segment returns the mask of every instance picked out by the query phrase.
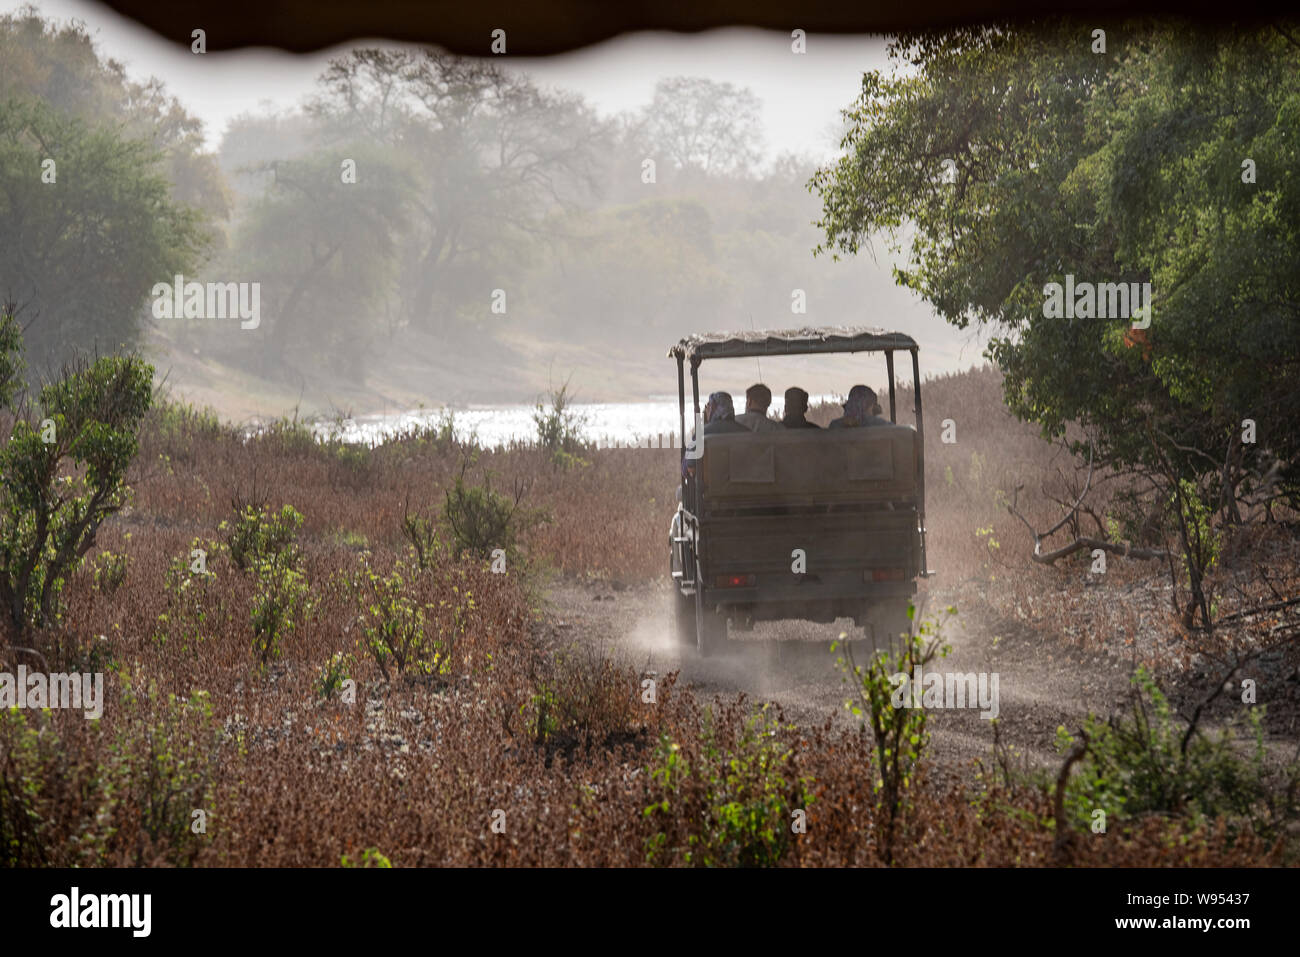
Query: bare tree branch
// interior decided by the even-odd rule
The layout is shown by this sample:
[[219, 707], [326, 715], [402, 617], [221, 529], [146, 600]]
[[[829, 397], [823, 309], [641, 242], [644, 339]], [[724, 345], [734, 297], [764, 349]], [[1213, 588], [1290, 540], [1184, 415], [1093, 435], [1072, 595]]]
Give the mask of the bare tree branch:
[[1052, 564], [1063, 558], [1085, 549], [1091, 550], [1098, 549], [1124, 557], [1140, 560], [1152, 560], [1169, 558], [1169, 553], [1163, 550], [1140, 548], [1135, 548], [1129, 543], [1114, 543], [1087, 536], [1078, 537], [1072, 542], [1046, 554], [1042, 550], [1042, 540], [1061, 528], [1073, 513], [1069, 513], [1048, 532], [1043, 534], [1038, 533], [1033, 526], [1015, 507], [1022, 486], [1017, 486], [1012, 499], [1006, 506], [1009, 513], [1020, 520], [1029, 530], [1034, 540], [1034, 549], [1031, 557], [1034, 562], [1041, 564]]

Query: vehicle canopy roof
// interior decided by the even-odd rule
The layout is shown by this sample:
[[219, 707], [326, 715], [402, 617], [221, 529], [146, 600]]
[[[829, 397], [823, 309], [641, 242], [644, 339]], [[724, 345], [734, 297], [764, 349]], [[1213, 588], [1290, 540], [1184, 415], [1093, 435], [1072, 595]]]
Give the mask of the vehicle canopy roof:
[[877, 328], [876, 327], [808, 327], [792, 330], [762, 330], [747, 332], [724, 332], [695, 334], [682, 339], [670, 349], [668, 355], [696, 364], [707, 358], [728, 358], [773, 355], [791, 355], [821, 353], [847, 353], [873, 351], [916, 350], [918, 345], [910, 336]]

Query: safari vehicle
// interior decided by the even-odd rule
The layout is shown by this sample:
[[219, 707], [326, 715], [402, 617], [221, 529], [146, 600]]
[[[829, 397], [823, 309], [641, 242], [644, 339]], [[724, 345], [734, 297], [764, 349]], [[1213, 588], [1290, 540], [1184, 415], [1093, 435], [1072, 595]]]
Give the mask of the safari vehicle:
[[[824, 623], [851, 617], [864, 633], [854, 639], [882, 649], [909, 631], [908, 607], [917, 591], [917, 579], [926, 575], [922, 409], [917, 342], [905, 334], [867, 328], [811, 328], [799, 330], [704, 334], [684, 338], [668, 352], [677, 361], [683, 476], [681, 500], [669, 533], [677, 638], [709, 657], [728, 644], [728, 626], [747, 631], [757, 620], [799, 619]], [[884, 354], [889, 386], [888, 424], [844, 429], [797, 429], [703, 435], [698, 369], [705, 360], [860, 352]], [[915, 427], [896, 424], [895, 352], [911, 353]], [[685, 375], [689, 366], [694, 429], [688, 432]]]

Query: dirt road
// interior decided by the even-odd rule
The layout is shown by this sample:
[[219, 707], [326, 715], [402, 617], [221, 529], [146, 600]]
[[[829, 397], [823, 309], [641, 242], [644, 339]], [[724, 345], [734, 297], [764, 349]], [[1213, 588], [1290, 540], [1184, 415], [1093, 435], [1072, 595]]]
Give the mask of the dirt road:
[[[661, 582], [616, 590], [600, 585], [559, 584], [551, 590], [547, 626], [562, 643], [589, 644], [612, 658], [644, 672], [680, 672], [680, 682], [704, 702], [745, 692], [756, 700], [778, 702], [794, 723], [821, 723], [829, 716], [849, 727], [857, 721], [844, 707], [852, 692], [829, 654], [817, 654], [806, 644], [793, 651], [788, 639], [831, 641], [853, 624], [846, 620], [829, 626], [803, 622], [764, 623], [748, 634], [732, 632], [736, 647], [725, 656], [703, 659], [694, 650], [678, 647], [671, 630], [669, 585]], [[970, 589], [930, 592], [925, 606], [927, 615], [952, 603], [959, 613], [944, 626], [943, 635], [953, 648], [951, 654], [931, 667], [940, 672], [997, 674], [1001, 739], [1030, 764], [1058, 764], [1052, 744], [1059, 724], [1073, 730], [1087, 712], [1105, 713], [1122, 700], [1128, 687], [1127, 669], [1120, 659], [1085, 656], [1075, 649], [1051, 645], [1014, 620], [971, 610]], [[940, 766], [952, 769], [991, 754], [993, 735], [990, 722], [975, 708], [930, 711], [931, 754]]]

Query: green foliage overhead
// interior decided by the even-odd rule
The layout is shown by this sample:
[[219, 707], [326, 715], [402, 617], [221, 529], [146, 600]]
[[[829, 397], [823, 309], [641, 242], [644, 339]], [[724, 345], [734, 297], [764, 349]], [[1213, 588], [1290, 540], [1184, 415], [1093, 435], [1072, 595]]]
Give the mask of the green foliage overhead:
[[[889, 50], [896, 69], [865, 74], [860, 97], [849, 111], [843, 158], [815, 174], [810, 184], [823, 200], [824, 251], [853, 254], [880, 231], [909, 256], [895, 278], [927, 299], [947, 321], [963, 329], [972, 322], [996, 331], [989, 352], [1004, 372], [1007, 403], [1019, 415], [1058, 435], [1070, 420], [1091, 427], [1102, 459], [1123, 465], [1166, 467], [1189, 479], [1211, 472], [1248, 417], [1259, 423], [1259, 447], [1289, 462], [1290, 486], [1300, 489], [1300, 435], [1291, 425], [1300, 413], [1300, 391], [1293, 386], [1300, 346], [1300, 139], [1300, 51], [1295, 32], [1264, 25], [1208, 35], [1184, 24], [1055, 22], [1028, 26], [988, 26], [900, 38]], [[1090, 282], [1151, 282], [1154, 302], [1151, 329], [1136, 337], [1124, 319], [1045, 318], [1044, 286], [1068, 275]], [[1095, 52], [1092, 30], [1106, 29], [1106, 51]], [[1245, 160], [1254, 162], [1255, 182], [1246, 181]]]

